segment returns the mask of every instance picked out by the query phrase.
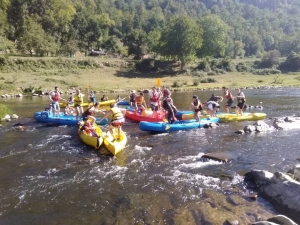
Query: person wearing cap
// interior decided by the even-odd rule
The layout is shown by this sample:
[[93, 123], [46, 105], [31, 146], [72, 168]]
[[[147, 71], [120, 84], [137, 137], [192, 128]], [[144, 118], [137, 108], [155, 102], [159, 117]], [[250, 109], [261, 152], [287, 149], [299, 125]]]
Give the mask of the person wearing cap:
[[113, 130], [114, 128], [118, 128], [118, 134], [120, 137], [120, 133], [122, 125], [125, 123], [125, 117], [126, 109], [122, 108], [119, 108], [115, 105], [117, 104], [111, 104], [110, 107], [112, 109], [104, 111], [104, 116], [100, 119], [99, 124], [105, 117], [106, 119], [109, 115], [110, 116], [112, 117], [111, 122], [111, 124], [109, 128], [108, 129], [109, 133], [110, 131], [113, 137]]
[[129, 99], [130, 105], [130, 107], [135, 107], [136, 103], [136, 97], [135, 90], [131, 90], [133, 91], [130, 91]]
[[96, 102], [96, 98], [95, 93], [92, 89], [89, 94], [89, 102], [88, 102], [90, 106], [90, 103], [95, 104]]
[[78, 90], [77, 88], [76, 93], [74, 96], [74, 106], [76, 113], [76, 117], [77, 121], [79, 119], [79, 115], [82, 115], [83, 113], [83, 108], [82, 106], [84, 93], [83, 95], [79, 89]]
[[151, 91], [150, 89], [149, 95], [150, 97], [149, 102], [150, 100], [150, 106], [153, 111], [158, 111], [159, 103], [159, 94], [154, 86]]
[[198, 98], [199, 97], [195, 95], [194, 94], [192, 98], [193, 100], [191, 104], [194, 112], [194, 117], [196, 121], [199, 121], [199, 115], [200, 113], [203, 109], [201, 102]]
[[141, 91], [139, 95], [139, 96], [136, 97], [135, 105], [136, 111], [140, 111], [148, 107], [147, 106], [147, 105], [144, 98], [144, 95]]
[[100, 104], [98, 103], [100, 102], [95, 102], [94, 104], [82, 113], [82, 116], [83, 120], [86, 120], [91, 118], [93, 121], [96, 121], [96, 118], [94, 117], [95, 113], [96, 113], [100, 110], [98, 110]]
[[54, 90], [49, 93], [49, 97], [51, 101], [51, 105], [53, 116], [58, 115], [58, 116], [60, 115], [60, 111], [59, 100], [65, 100], [63, 99], [62, 99], [60, 94], [59, 89], [58, 87], [55, 87]]

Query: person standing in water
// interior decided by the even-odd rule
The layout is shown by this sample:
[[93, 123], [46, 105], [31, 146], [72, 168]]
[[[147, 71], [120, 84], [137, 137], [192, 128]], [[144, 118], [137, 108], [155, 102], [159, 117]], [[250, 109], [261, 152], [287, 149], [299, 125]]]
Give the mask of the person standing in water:
[[194, 117], [196, 121], [199, 121], [199, 116], [201, 113], [201, 112], [203, 109], [201, 102], [198, 98], [199, 97], [195, 95], [194, 94], [192, 98], [193, 100], [191, 104], [194, 112]]
[[232, 106], [233, 102], [233, 97], [231, 93], [228, 89], [229, 88], [223, 87], [222, 86], [223, 95], [225, 99], [226, 97], [227, 101], [224, 105], [226, 112], [227, 113], [231, 112], [229, 110], [229, 108]]
[[243, 110], [245, 106], [246, 99], [244, 93], [238, 88], [236, 88], [237, 97], [236, 95], [237, 101], [237, 106], [235, 110], [235, 111], [238, 117], [239, 115], [242, 116], [243, 114]]

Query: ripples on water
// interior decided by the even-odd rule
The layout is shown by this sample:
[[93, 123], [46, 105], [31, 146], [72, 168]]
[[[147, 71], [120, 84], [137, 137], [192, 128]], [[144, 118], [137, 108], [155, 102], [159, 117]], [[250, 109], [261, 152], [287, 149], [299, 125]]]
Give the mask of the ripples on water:
[[[23, 119], [17, 120], [29, 127], [29, 131], [18, 131], [11, 128], [12, 123], [5, 124], [0, 130], [1, 135], [0, 168], [1, 185], [0, 194], [1, 199], [0, 212], [2, 224], [38, 224], [45, 220], [47, 225], [54, 221], [67, 224], [72, 223], [90, 224], [103, 222], [108, 224], [115, 219], [121, 216], [125, 220], [131, 221], [134, 214], [137, 225], [143, 215], [136, 215], [131, 211], [135, 209], [150, 211], [163, 206], [166, 200], [164, 196], [170, 201], [173, 208], [187, 205], [193, 202], [201, 202], [203, 198], [203, 191], [209, 189], [226, 194], [230, 193], [232, 185], [240, 186], [241, 192], [249, 192], [244, 187], [242, 174], [252, 169], [265, 169], [272, 172], [279, 171], [285, 172], [294, 165], [299, 157], [299, 130], [284, 131], [276, 131], [263, 134], [235, 135], [235, 131], [253, 122], [233, 123], [223, 123], [216, 129], [207, 130], [201, 129], [162, 134], [151, 134], [139, 131], [137, 123], [129, 122], [123, 127], [128, 136], [129, 142], [125, 150], [117, 157], [111, 157], [103, 147], [98, 153], [80, 141], [75, 127], [60, 126], [49, 127], [35, 122], [31, 117], [35, 111], [39, 111], [41, 102], [46, 105], [47, 100], [42, 99], [33, 103], [24, 97], [24, 106], [22, 100], [15, 106], [13, 98], [11, 104]], [[268, 114], [268, 118], [293, 114], [299, 112], [299, 89], [275, 89], [273, 90], [246, 90], [247, 103], [251, 105], [257, 105], [263, 101], [264, 111]], [[179, 108], [188, 110], [189, 104], [186, 100], [196, 93], [203, 100], [210, 96], [212, 92], [174, 93], [174, 101]], [[230, 163], [225, 164], [212, 161], [204, 162], [200, 160], [202, 154], [216, 152], [224, 154], [233, 159]], [[271, 210], [271, 206], [264, 205]]]

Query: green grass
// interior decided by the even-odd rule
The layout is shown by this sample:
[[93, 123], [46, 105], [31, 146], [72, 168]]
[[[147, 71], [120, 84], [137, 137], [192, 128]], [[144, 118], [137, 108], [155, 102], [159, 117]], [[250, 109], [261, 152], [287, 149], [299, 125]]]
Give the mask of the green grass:
[[6, 105], [4, 104], [0, 104], [0, 120], [2, 118], [7, 114], [12, 114], [12, 112], [10, 108]]

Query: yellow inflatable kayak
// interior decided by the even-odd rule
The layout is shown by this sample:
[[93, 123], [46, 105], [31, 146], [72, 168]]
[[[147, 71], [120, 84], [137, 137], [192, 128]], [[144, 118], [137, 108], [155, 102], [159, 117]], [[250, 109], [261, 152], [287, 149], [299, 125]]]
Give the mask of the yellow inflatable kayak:
[[121, 128], [120, 137], [118, 134], [118, 129], [116, 128], [115, 127], [113, 131], [113, 135], [108, 131], [104, 136], [104, 141], [103, 141], [106, 148], [114, 155], [118, 154], [120, 151], [124, 149], [127, 143], [127, 137], [125, 133], [124, 133]]
[[[243, 121], [251, 121], [262, 120], [266, 118], [266, 114], [264, 113], [252, 113], [244, 112], [242, 116], [238, 116], [234, 113], [228, 113], [230, 114], [224, 113], [218, 113], [217, 116], [218, 117], [220, 118], [220, 122], [224, 122]], [[191, 113], [185, 113], [180, 115], [182, 120], [187, 120], [194, 119], [194, 115]], [[198, 117], [203, 118], [207, 118], [211, 116], [207, 115], [201, 115]]]
[[[108, 106], [113, 103], [116, 103], [116, 100], [107, 100], [109, 101], [99, 102], [100, 103], [100, 107], [103, 106]], [[66, 106], [66, 102], [60, 102], [59, 104], [61, 108], [65, 108]], [[87, 107], [89, 106], [89, 103], [85, 102], [80, 105], [83, 107]], [[72, 107], [74, 107], [74, 104], [69, 105]], [[90, 103], [91, 106], [93, 104], [91, 103]]]
[[99, 137], [93, 136], [92, 136], [89, 134], [84, 130], [82, 128], [85, 122], [81, 121], [79, 123], [78, 133], [81, 140], [86, 144], [95, 148], [95, 149], [99, 149], [101, 145], [103, 142], [103, 136], [101, 128], [96, 124], [94, 124], [95, 128], [95, 132], [98, 136]]

